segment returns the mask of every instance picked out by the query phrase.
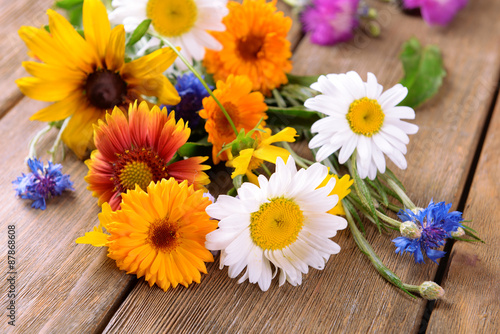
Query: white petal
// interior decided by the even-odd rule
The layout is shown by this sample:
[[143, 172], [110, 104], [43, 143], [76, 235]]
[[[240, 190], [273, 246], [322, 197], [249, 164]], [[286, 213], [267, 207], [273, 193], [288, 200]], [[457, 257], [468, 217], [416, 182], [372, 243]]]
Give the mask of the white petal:
[[397, 105], [406, 97], [408, 93], [408, 89], [400, 84], [396, 84], [395, 86], [389, 89], [382, 94], [378, 100], [382, 108], [382, 110], [385, 110], [393, 107]]
[[400, 119], [414, 119], [415, 117], [415, 112], [412, 108], [405, 106], [397, 106], [392, 108], [384, 109], [384, 113], [387, 118], [392, 117]]

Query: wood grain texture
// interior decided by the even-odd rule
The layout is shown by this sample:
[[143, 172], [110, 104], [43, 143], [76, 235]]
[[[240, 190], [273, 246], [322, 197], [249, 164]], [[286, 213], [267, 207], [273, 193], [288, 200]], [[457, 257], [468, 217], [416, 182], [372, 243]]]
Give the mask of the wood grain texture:
[[486, 138], [464, 212], [465, 217], [474, 221], [468, 225], [478, 231], [486, 244], [458, 242], [455, 243], [451, 254], [449, 267], [443, 279], [443, 286], [447, 293], [444, 299], [437, 302], [428, 326], [429, 333], [498, 333], [500, 328], [500, 232], [498, 228], [498, 210], [500, 206], [500, 103], [497, 102], [493, 117], [490, 123]]
[[[0, 155], [2, 159], [2, 171], [0, 178], [4, 190], [0, 195], [1, 236], [0, 249], [2, 256], [2, 268], [7, 268], [7, 225], [16, 225], [17, 297], [16, 295], [17, 317], [16, 327], [9, 326], [6, 321], [0, 321], [0, 333], [91, 333], [102, 327], [102, 322], [106, 321], [123, 298], [122, 294], [128, 291], [128, 285], [135, 281], [134, 276], [126, 275], [116, 268], [115, 262], [107, 258], [106, 249], [76, 244], [75, 239], [91, 229], [97, 222], [98, 207], [97, 202], [86, 189], [86, 183], [83, 179], [87, 171], [86, 166], [71, 153], [64, 162], [63, 172], [71, 175], [75, 191], [49, 201], [45, 211], [30, 208], [30, 202], [16, 198], [11, 183], [22, 172], [27, 172], [24, 162], [29, 141], [34, 134], [43, 127], [42, 123], [29, 121], [29, 116], [46, 104], [25, 98], [0, 120]], [[55, 137], [53, 136], [40, 146], [41, 157], [47, 159], [43, 151], [49, 148]], [[7, 305], [7, 293], [0, 293], [0, 305]], [[6, 317], [2, 311], [2, 320]]]
[[37, 27], [47, 24], [48, 20], [46, 10], [55, 2], [51, 0], [23, 1], [11, 1], [1, 0], [0, 5], [0, 91], [0, 117], [12, 107], [15, 103], [21, 99], [22, 95], [14, 81], [19, 78], [27, 75], [24, 69], [21, 65], [22, 61], [28, 60], [27, 49], [17, 33], [17, 32], [22, 25], [29, 25]]
[[[314, 46], [307, 41], [301, 41], [294, 57], [295, 74], [335, 73], [356, 70], [364, 76], [367, 71], [375, 72], [381, 84], [388, 88], [402, 78], [402, 71], [397, 57], [402, 43], [415, 34], [424, 44], [437, 43], [442, 49], [448, 74], [441, 92], [436, 98], [419, 109], [415, 123], [421, 127], [419, 133], [412, 137], [407, 156], [409, 165], [408, 171], [397, 171], [417, 205], [425, 206], [431, 199], [457, 202], [461, 194], [496, 85], [500, 63], [500, 47], [497, 42], [500, 25], [496, 18], [500, 12], [500, 3], [480, 0], [470, 3], [447, 29], [430, 28], [419, 18], [403, 16], [394, 8], [386, 6], [379, 12], [380, 25], [386, 30], [380, 39], [372, 39], [359, 33], [352, 42], [332, 48]], [[358, 251], [348, 231], [343, 231], [333, 239], [343, 247], [341, 253], [332, 257], [323, 271], [311, 270], [300, 287], [283, 286], [279, 289], [275, 281], [267, 292], [261, 292], [259, 288], [246, 282], [240, 285], [227, 278], [227, 270], [218, 271], [216, 263], [208, 266], [209, 274], [204, 276], [200, 285], [163, 292], [158, 289], [150, 289], [141, 279], [109, 324], [104, 333], [183, 332], [317, 332], [418, 332], [426, 301], [410, 299], [379, 277], [366, 258]], [[437, 266], [431, 263], [416, 266], [410, 256], [397, 256], [390, 240], [397, 235], [380, 235], [371, 228], [367, 237], [385, 263], [408, 283], [416, 284], [433, 279]], [[470, 319], [460, 318], [457, 326]]]

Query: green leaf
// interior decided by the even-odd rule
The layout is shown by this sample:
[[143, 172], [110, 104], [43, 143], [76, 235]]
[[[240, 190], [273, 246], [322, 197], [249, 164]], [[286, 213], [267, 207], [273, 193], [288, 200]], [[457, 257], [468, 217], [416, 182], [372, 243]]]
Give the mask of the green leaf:
[[210, 156], [211, 154], [211, 150], [212, 144], [211, 144], [207, 142], [187, 142], [179, 149], [177, 153], [181, 156], [185, 157], [202, 156]]
[[61, 0], [63, 1], [58, 1], [54, 4], [58, 7], [62, 9], [70, 10], [77, 6], [83, 6], [83, 0]]
[[443, 62], [441, 52], [437, 46], [431, 45], [423, 47], [416, 38], [412, 38], [403, 44], [400, 56], [405, 74], [401, 82], [402, 85], [408, 88], [408, 96], [399, 104], [415, 108], [419, 106], [437, 93], [442, 84], [443, 79], [446, 75], [446, 71], [443, 67]]
[[268, 112], [286, 115], [289, 116], [304, 118], [309, 119], [319, 119], [319, 115], [314, 111], [309, 110], [304, 107], [300, 106], [296, 107], [285, 108], [273, 107], [268, 107]]
[[375, 222], [380, 233], [382, 232], [382, 227], [376, 213], [376, 211], [373, 203], [374, 201], [367, 186], [364, 181], [360, 177], [357, 171], [356, 163], [355, 154], [353, 154], [349, 164], [348, 163], [348, 168], [352, 177], [354, 181], [354, 187], [364, 207], [368, 209], [371, 215]]
[[301, 76], [297, 75], [287, 74], [287, 79], [288, 77], [289, 84], [296, 84], [309, 87], [309, 86], [318, 81], [319, 76]]
[[151, 19], [146, 19], [139, 24], [130, 37], [127, 43], [126, 42], [126, 46], [131, 46], [138, 42], [146, 33], [151, 23]]

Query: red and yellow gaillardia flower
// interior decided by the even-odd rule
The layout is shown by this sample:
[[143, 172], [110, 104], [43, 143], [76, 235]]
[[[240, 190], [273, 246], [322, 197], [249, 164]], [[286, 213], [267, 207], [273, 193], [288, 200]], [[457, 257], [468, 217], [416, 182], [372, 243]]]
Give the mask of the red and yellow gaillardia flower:
[[[251, 92], [252, 88], [252, 82], [245, 76], [236, 76], [230, 75], [225, 82], [219, 80], [216, 84], [215, 96], [227, 111], [238, 131], [243, 129], [247, 132], [251, 130], [263, 119], [267, 119], [267, 106], [264, 102], [264, 96], [259, 92]], [[223, 112], [212, 97], [203, 98], [203, 109], [198, 113], [202, 118], [206, 119], [205, 129], [208, 134], [208, 141], [213, 144], [212, 154], [214, 163], [217, 164], [221, 161], [225, 161], [229, 159], [226, 151], [220, 153], [224, 145], [232, 142], [237, 137]], [[262, 121], [261, 125], [266, 124]]]
[[46, 29], [24, 26], [20, 28], [19, 34], [34, 57], [42, 62], [27, 61], [22, 64], [31, 77], [20, 78], [16, 81], [22, 93], [31, 98], [54, 103], [34, 114], [30, 119], [48, 122], [57, 121], [71, 117], [62, 135], [62, 139], [79, 158], [84, 158], [88, 148], [92, 147], [93, 124], [116, 106], [126, 109], [129, 103], [137, 99], [141, 100], [141, 95], [156, 96], [161, 104], [177, 104], [180, 99], [174, 87], [162, 73], [174, 62], [176, 55], [170, 48], [161, 49], [141, 58], [125, 63], [125, 32], [122, 24], [111, 30], [105, 6], [98, 0], [85, 0], [83, 6], [84, 39], [63, 16], [50, 9], [48, 10], [50, 34]]
[[[213, 262], [213, 255], [204, 247], [206, 235], [217, 228], [217, 220], [211, 220], [205, 210], [211, 202], [201, 190], [197, 191], [185, 181], [178, 183], [173, 177], [168, 180], [164, 179], [156, 183], [151, 182], [147, 188], [147, 193], [138, 187], [123, 194], [123, 202], [120, 210], [113, 212], [108, 204], [104, 204], [99, 218], [100, 224], [92, 231], [77, 239], [76, 243], [89, 244], [99, 247], [108, 246], [108, 257], [116, 261], [118, 267], [130, 274], [136, 274], [138, 278], [144, 276], [150, 286], [156, 284], [165, 291], [171, 286], [175, 288], [179, 283], [186, 287], [193, 282], [200, 283], [202, 273], [207, 273], [205, 262]], [[103, 232], [104, 227], [108, 233]]]
[[137, 103], [131, 104], [128, 112], [129, 120], [119, 108], [115, 108], [112, 113], [106, 115], [106, 122], [99, 120], [95, 127], [95, 145], [97, 149], [92, 152], [90, 159], [86, 161], [89, 171], [85, 179], [89, 184], [88, 189], [93, 192], [93, 196], [99, 198], [98, 205], [108, 202], [113, 210], [120, 209], [121, 195], [128, 190], [135, 189], [137, 184], [144, 191], [151, 181], [155, 182], [172, 177], [179, 182], [186, 180], [198, 190], [210, 182], [208, 176], [203, 171], [209, 169], [209, 165], [201, 165], [209, 157], [194, 157], [169, 163], [179, 148], [187, 142], [191, 132], [182, 119], [176, 122], [174, 112], [168, 113], [167, 108], [159, 109], [156, 105], [150, 110], [147, 103], [143, 101], [137, 108]]
[[244, 0], [242, 4], [237, 3], [232, 1], [228, 2], [229, 13], [223, 20], [227, 30], [223, 32], [212, 32], [213, 36], [221, 43], [224, 48], [220, 51], [207, 50], [204, 61], [204, 65], [209, 73], [213, 73], [215, 80], [225, 80], [230, 74], [239, 75], [247, 75], [252, 83], [252, 89], [261, 91], [264, 95], [269, 95], [270, 91], [288, 82], [286, 74], [292, 70], [290, 42], [286, 38], [293, 20], [284, 16], [283, 12], [277, 12], [276, 1], [268, 3], [264, 0]]

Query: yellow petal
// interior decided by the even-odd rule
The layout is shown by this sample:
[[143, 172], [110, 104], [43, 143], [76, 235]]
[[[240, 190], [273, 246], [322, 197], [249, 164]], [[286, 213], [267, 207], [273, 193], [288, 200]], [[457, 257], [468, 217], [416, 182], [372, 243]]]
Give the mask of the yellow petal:
[[121, 71], [123, 64], [124, 66], [125, 46], [125, 33], [123, 25], [119, 25], [114, 28], [111, 32], [108, 45], [107, 45], [105, 58], [107, 70], [108, 69], [115, 71]]
[[109, 204], [110, 203], [105, 202], [102, 206], [102, 210], [101, 213], [98, 214], [98, 217], [100, 222], [100, 226], [102, 226], [107, 229], [110, 225], [112, 221], [111, 216], [111, 215], [113, 212]]
[[[45, 29], [39, 29], [32, 27], [24, 26], [19, 29], [19, 35], [26, 45], [30, 52], [29, 51], [30, 56], [35, 57], [41, 60], [45, 63], [64, 66], [68, 68], [78, 69], [78, 66], [70, 58], [60, 56], [65, 54], [65, 50], [54, 39]], [[89, 66], [88, 71], [92, 70]]]
[[81, 105], [87, 103], [83, 99], [82, 92], [76, 91], [64, 99], [49, 106], [40, 110], [32, 116], [31, 115], [30, 120], [36, 120], [40, 121], [47, 122], [62, 120], [70, 116], [77, 110], [81, 107]]
[[350, 188], [353, 183], [353, 181], [348, 174], [345, 174], [340, 180], [336, 174], [332, 176], [336, 179], [336, 183], [334, 188], [330, 194], [330, 195], [335, 194], [339, 196], [339, 202], [344, 198], [350, 193]]
[[107, 246], [108, 239], [107, 241], [107, 239], [109, 235], [101, 231], [97, 231], [95, 230], [90, 232], [86, 232], [84, 236], [82, 237], [77, 238], [75, 242], [79, 244], [88, 244], [92, 245], [96, 247], [100, 247]]
[[256, 185], [259, 185], [258, 178], [253, 172], [249, 171], [248, 172], [247, 170], [246, 175], [250, 182]]
[[[106, 49], [109, 40], [111, 31], [110, 24], [105, 6], [100, 0], [85, 0], [83, 4], [83, 20], [84, 32], [86, 41], [96, 50], [99, 63], [106, 57]], [[101, 62], [99, 66], [104, 66]]]
[[329, 211], [328, 212], [329, 214], [336, 215], [341, 215], [345, 216], [345, 211], [342, 203], [339, 201], [337, 205]]
[[150, 54], [125, 64], [123, 71], [123, 76], [127, 81], [127, 78], [136, 78], [142, 81], [142, 77], [150, 75], [154, 75], [162, 73], [169, 67], [173, 64], [177, 56], [174, 51], [169, 48], [163, 48], [158, 50], [157, 50]]
[[37, 100], [50, 102], [63, 100], [72, 93], [80, 89], [80, 83], [78, 80], [70, 81], [48, 81], [33, 77], [24, 77], [26, 78], [17, 79], [16, 83], [23, 94], [33, 99]]
[[91, 65], [97, 63], [97, 55], [95, 50], [91, 46], [73, 27], [63, 16], [53, 10], [49, 9], [47, 13], [49, 17], [49, 26], [51, 34], [53, 37], [55, 42], [60, 44], [65, 50], [64, 56], [69, 58], [76, 63], [79, 68], [85, 68], [88, 73], [93, 70]]
[[72, 117], [62, 135], [63, 142], [75, 153], [79, 159], [83, 159], [86, 153], [87, 149], [93, 145], [93, 128], [92, 124], [102, 117], [104, 112], [89, 106], [85, 106], [76, 112]]
[[79, 81], [83, 84], [87, 78], [87, 74], [82, 71], [75, 70], [59, 65], [50, 64], [30, 61], [26, 61], [21, 63], [28, 73], [37, 78], [48, 81], [69, 80], [73, 82]]
[[261, 145], [269, 145], [276, 142], [283, 142], [281, 141], [290, 142], [295, 142], [295, 137], [297, 136], [297, 132], [295, 128], [287, 127], [278, 133], [266, 139], [261, 142]]
[[278, 157], [282, 157], [283, 161], [287, 161], [288, 157], [289, 157], [290, 153], [289, 151], [283, 148], [270, 145], [269, 145], [257, 148], [254, 153], [254, 157], [270, 162], [274, 164], [275, 164]]
[[247, 171], [254, 152], [254, 149], [246, 149], [239, 152], [240, 153], [238, 157], [234, 158], [232, 161], [232, 165], [235, 169], [231, 176], [233, 178], [234, 178], [239, 175], [244, 175]]

